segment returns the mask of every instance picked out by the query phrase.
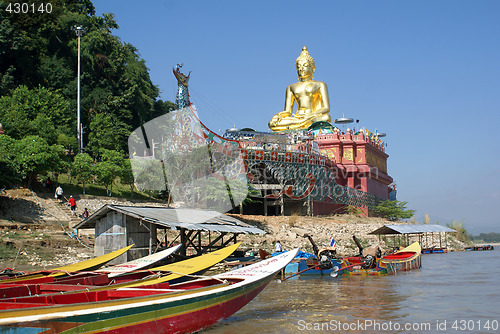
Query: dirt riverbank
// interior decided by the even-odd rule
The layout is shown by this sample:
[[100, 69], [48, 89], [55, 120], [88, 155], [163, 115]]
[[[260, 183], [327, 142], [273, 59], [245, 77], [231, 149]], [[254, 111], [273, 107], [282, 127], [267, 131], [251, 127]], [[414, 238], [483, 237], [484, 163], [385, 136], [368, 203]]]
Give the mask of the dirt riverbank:
[[[34, 266], [44, 268], [50, 268], [80, 261], [94, 255], [91, 247], [92, 237], [80, 241], [73, 237], [75, 232], [69, 228], [73, 218], [65, 205], [57, 203], [51, 194], [37, 194], [25, 189], [9, 190], [0, 195], [0, 269], [5, 267]], [[305, 251], [312, 252], [312, 246], [308, 239], [303, 237], [306, 233], [311, 236], [319, 248], [329, 245], [331, 235], [337, 243], [337, 253], [341, 256], [357, 254], [357, 248], [351, 237], [356, 234], [363, 246], [379, 242], [378, 236], [368, 234], [386, 224], [395, 223], [379, 218], [370, 218], [351, 215], [338, 215], [326, 217], [274, 216], [232, 215], [241, 220], [264, 230], [268, 233], [261, 235], [240, 235], [237, 240], [242, 242], [241, 250], [255, 250], [262, 249], [272, 253], [275, 240], [280, 240], [285, 249], [300, 247]], [[106, 204], [138, 205], [159, 206], [158, 202], [140, 202], [109, 198], [77, 197], [77, 202], [80, 212], [86, 206], [91, 213]], [[463, 250], [465, 245], [449, 234], [447, 240], [449, 250]], [[383, 246], [392, 247], [394, 241], [391, 236]], [[434, 246], [439, 246], [439, 239], [434, 238]], [[444, 236], [441, 243], [444, 247]]]

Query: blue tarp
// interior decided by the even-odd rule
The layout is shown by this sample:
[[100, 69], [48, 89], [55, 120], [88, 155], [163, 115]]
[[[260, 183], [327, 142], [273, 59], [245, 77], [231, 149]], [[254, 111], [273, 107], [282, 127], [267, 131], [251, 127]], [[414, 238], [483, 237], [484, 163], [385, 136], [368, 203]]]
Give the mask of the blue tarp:
[[[315, 258], [315, 255], [310, 253], [304, 252], [299, 250], [299, 251], [295, 257], [296, 258]], [[287, 252], [287, 251], [283, 252], [275, 252], [270, 255], [273, 256], [274, 256]]]

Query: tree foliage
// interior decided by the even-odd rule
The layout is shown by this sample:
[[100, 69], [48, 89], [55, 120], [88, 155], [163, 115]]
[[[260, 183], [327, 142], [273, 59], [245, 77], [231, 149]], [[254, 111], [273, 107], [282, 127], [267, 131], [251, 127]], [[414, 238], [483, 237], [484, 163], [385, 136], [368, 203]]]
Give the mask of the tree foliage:
[[23, 85], [15, 89], [11, 96], [4, 96], [0, 98], [0, 116], [5, 132], [15, 139], [20, 139], [29, 135], [35, 135], [45, 139], [49, 145], [56, 144], [59, 135], [68, 135], [72, 126], [69, 104], [62, 95], [42, 87], [31, 89]]
[[374, 210], [377, 214], [392, 221], [400, 219], [407, 219], [411, 218], [414, 214], [416, 210], [411, 210], [406, 208], [407, 202], [405, 201], [394, 201], [386, 200], [379, 203]]
[[76, 155], [72, 164], [71, 169], [72, 175], [76, 177], [79, 182], [82, 183], [83, 190], [83, 194], [85, 194], [85, 184], [89, 182], [93, 179], [95, 167], [94, 166], [94, 161], [91, 156], [86, 153], [81, 153]]
[[488, 233], [480, 233], [480, 234], [476, 236], [472, 236], [472, 239], [475, 241], [480, 241], [488, 243], [496, 243], [500, 242], [500, 233], [490, 232]]
[[64, 150], [62, 146], [58, 145], [49, 145], [45, 139], [38, 136], [30, 136], [17, 140], [3, 134], [0, 138], [0, 170], [2, 174], [6, 173], [6, 176], [0, 178], [5, 184], [22, 182], [25, 186], [30, 187], [31, 183], [37, 178], [38, 174], [45, 173], [49, 171], [58, 172], [65, 170], [67, 166], [63, 158], [64, 154]]
[[131, 197], [133, 198], [134, 196], [134, 177], [132, 169], [132, 167], [130, 159], [124, 159], [120, 175], [119, 174], [120, 180], [120, 182], [125, 185], [129, 185], [131, 193]]
[[15, 162], [16, 151], [15, 144], [16, 141], [12, 138], [6, 135], [1, 135], [0, 138], [0, 189], [2, 189], [17, 183], [21, 181], [17, 166]]
[[[111, 167], [109, 157], [103, 158], [103, 150], [119, 152], [121, 158], [127, 151], [127, 138], [131, 130], [156, 117], [174, 109], [173, 103], [159, 99], [159, 89], [151, 81], [146, 63], [140, 57], [137, 49], [113, 34], [118, 25], [113, 14], [108, 13], [97, 16], [91, 0], [56, 0], [51, 2], [53, 10], [50, 15], [29, 13], [12, 15], [5, 11], [7, 2], [0, 2], [0, 120], [6, 135], [16, 142], [28, 136], [38, 136], [35, 147], [45, 150], [48, 146], [53, 153], [61, 148], [58, 144], [64, 146], [70, 158], [78, 145], [76, 138], [77, 120], [77, 86], [78, 40], [74, 31], [74, 26], [82, 26], [86, 31], [80, 39], [81, 83], [81, 121], [84, 130], [83, 143], [85, 150], [102, 162], [98, 179], [112, 186], [109, 180], [119, 167]], [[29, 183], [37, 176], [32, 174], [45, 168], [44, 157], [39, 168], [27, 169], [28, 161], [7, 159], [5, 154], [0, 160], [0, 171], [9, 171], [9, 177], [0, 177], [0, 183], [11, 184], [23, 180]], [[10, 150], [11, 142], [6, 138], [2, 150]], [[42, 0], [34, 0], [35, 9], [41, 4]]]
[[101, 161], [97, 163], [96, 167], [97, 182], [104, 186], [105, 186], [108, 196], [112, 196], [112, 187], [116, 179], [121, 175], [122, 169], [124, 159], [122, 153], [112, 150], [102, 150]]

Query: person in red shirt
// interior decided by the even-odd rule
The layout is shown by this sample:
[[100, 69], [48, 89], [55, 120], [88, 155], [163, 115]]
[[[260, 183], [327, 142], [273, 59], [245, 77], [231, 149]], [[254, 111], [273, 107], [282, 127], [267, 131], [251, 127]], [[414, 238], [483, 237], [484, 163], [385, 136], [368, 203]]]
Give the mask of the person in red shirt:
[[71, 195], [68, 201], [68, 203], [69, 203], [72, 214], [75, 215], [76, 213], [76, 201], [73, 197], [72, 195]]

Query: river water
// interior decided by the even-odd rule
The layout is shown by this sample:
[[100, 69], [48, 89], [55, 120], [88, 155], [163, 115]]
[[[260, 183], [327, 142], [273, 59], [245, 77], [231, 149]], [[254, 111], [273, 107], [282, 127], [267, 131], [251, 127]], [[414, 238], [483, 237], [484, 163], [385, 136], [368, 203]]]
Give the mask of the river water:
[[335, 278], [325, 276], [293, 278], [283, 282], [273, 281], [252, 301], [237, 313], [208, 330], [203, 331], [204, 334], [289, 333], [500, 333], [500, 246], [493, 251], [455, 252], [440, 254], [422, 254], [422, 268], [393, 276], [371, 277], [352, 277], [346, 276]]

